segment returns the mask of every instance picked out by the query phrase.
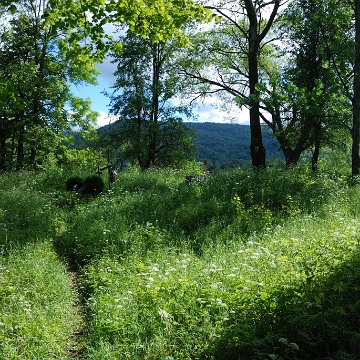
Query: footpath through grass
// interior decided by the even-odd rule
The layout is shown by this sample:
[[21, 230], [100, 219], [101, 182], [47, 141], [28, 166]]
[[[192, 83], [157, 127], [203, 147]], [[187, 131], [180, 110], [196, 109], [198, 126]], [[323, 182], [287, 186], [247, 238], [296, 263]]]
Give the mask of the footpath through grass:
[[62, 359], [73, 353], [77, 352], [77, 343], [74, 337], [81, 323], [76, 307], [76, 302], [77, 297], [64, 265], [58, 258], [50, 244], [39, 242], [35, 244], [25, 246], [20, 250], [11, 251], [8, 257], [0, 257], [0, 359]]
[[[65, 179], [79, 174], [59, 171], [35, 175], [31, 174], [1, 175], [0, 180], [0, 341], [0, 357], [12, 359], [64, 359], [68, 358], [93, 359], [360, 359], [360, 267], [359, 248], [360, 230], [358, 214], [360, 193], [358, 188], [349, 186], [342, 176], [309, 173], [305, 169], [281, 170], [272, 168], [258, 172], [243, 170], [219, 173], [205, 181], [186, 183], [184, 171], [125, 172], [120, 174], [111, 191], [94, 198], [86, 198], [64, 191]], [[69, 267], [77, 271], [76, 289], [68, 271]], [[86, 315], [78, 312], [79, 301], [87, 310]]]

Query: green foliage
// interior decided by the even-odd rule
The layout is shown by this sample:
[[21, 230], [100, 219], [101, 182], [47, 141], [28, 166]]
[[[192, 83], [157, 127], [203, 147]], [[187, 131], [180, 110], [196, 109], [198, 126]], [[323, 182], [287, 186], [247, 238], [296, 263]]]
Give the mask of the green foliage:
[[[354, 42], [353, 33], [346, 24], [351, 24], [352, 12], [348, 7], [341, 3], [329, 1], [316, 0], [311, 2], [294, 1], [285, 9], [281, 29], [287, 39], [286, 44], [286, 59], [285, 68], [272, 71], [270, 87], [264, 100], [268, 110], [272, 115], [270, 120], [265, 120], [273, 130], [280, 143], [288, 164], [296, 163], [300, 153], [305, 150], [314, 147], [313, 156], [314, 168], [316, 168], [319, 147], [325, 145], [340, 144], [345, 132], [349, 131], [352, 120], [351, 111], [351, 90], [352, 83], [349, 78], [349, 71], [353, 72], [352, 68], [347, 66], [349, 59], [354, 58]], [[281, 111], [284, 115], [280, 116]]]
[[69, 191], [73, 191], [84, 186], [84, 181], [82, 178], [75, 176], [77, 177], [72, 177], [67, 180], [66, 183], [66, 190]]
[[[358, 358], [359, 343], [357, 313], [359, 309], [359, 233], [358, 218], [360, 193], [357, 186], [350, 185], [340, 166], [337, 174], [321, 172], [314, 174], [305, 166], [286, 170], [275, 167], [260, 171], [242, 170], [218, 172], [211, 176], [201, 177], [202, 168], [200, 162], [182, 170], [120, 171], [111, 190], [96, 197], [82, 197], [65, 191], [63, 184], [74, 175], [65, 169], [52, 170], [43, 174], [18, 173], [1, 175], [0, 229], [3, 242], [0, 263], [0, 288], [7, 301], [3, 306], [12, 308], [0, 314], [12, 314], [0, 319], [0, 323], [11, 322], [20, 333], [1, 327], [7, 351], [24, 351], [18, 339], [23, 336], [36, 345], [48, 328], [44, 324], [39, 331], [36, 321], [47, 324], [46, 314], [29, 319], [27, 311], [17, 312], [15, 302], [32, 310], [53, 292], [47, 287], [52, 278], [59, 286], [56, 295], [68, 280], [61, 265], [61, 280], [53, 275], [53, 266], [58, 267], [59, 262], [53, 251], [78, 271], [77, 284], [81, 300], [87, 310], [86, 322], [83, 334], [75, 348], [83, 345], [82, 357], [89, 359], [109, 358], [150, 359], [178, 358], [205, 359], [321, 359]], [[56, 326], [52, 327], [43, 343], [46, 347], [57, 339], [65, 339], [80, 320], [73, 316], [74, 307], [64, 300], [66, 305], [58, 324], [69, 319], [60, 336]], [[52, 347], [57, 357], [65, 357], [66, 341], [61, 341]], [[37, 251], [36, 259], [24, 264], [33, 252]], [[199, 181], [186, 182], [187, 175], [191, 175]], [[14, 284], [21, 278], [26, 279], [22, 287]], [[78, 169], [81, 178], [89, 176]], [[20, 193], [23, 199], [19, 209]]]
[[[127, 0], [119, 4], [110, 2], [108, 3], [94, 0], [83, 3], [61, 3], [50, 1], [56, 11], [47, 13], [46, 17], [48, 24], [60, 29], [70, 29], [62, 43], [62, 50], [65, 54], [67, 59], [77, 66], [87, 64], [90, 60], [102, 61], [109, 49], [120, 52], [122, 47], [118, 42], [113, 43], [113, 37], [106, 33], [104, 24], [126, 24], [130, 32], [138, 35], [143, 39], [147, 38], [154, 42], [164, 42], [176, 36], [183, 41], [187, 40], [182, 32], [184, 24], [195, 20], [202, 22], [212, 19], [210, 11], [192, 1], [181, 1], [177, 0], [167, 1], [158, 1], [150, 4], [143, 0], [139, 1]], [[85, 36], [88, 41], [81, 43]], [[91, 21], [84, 15], [89, 14]], [[78, 31], [79, 27], [84, 31]]]
[[[178, 94], [180, 79], [172, 62], [175, 51], [180, 46], [178, 41], [173, 39], [156, 43], [128, 32], [125, 36], [120, 37], [123, 47], [121, 54], [114, 54], [117, 69], [114, 74], [116, 81], [113, 87], [113, 93], [109, 95], [111, 102], [111, 111], [119, 120], [109, 128], [108, 135], [112, 141], [112, 146], [122, 159], [133, 162], [137, 161], [142, 169], [147, 169], [153, 166], [164, 167], [173, 165], [178, 166], [186, 160], [193, 158], [194, 148], [193, 142], [194, 134], [183, 122], [183, 118], [191, 118], [191, 106], [173, 106], [174, 99]], [[154, 68], [150, 73], [148, 68]]]
[[[72, 216], [68, 219], [67, 230], [58, 237], [56, 242], [60, 252], [63, 252], [76, 263], [81, 264], [96, 256], [109, 252], [125, 256], [130, 253], [138, 252], [142, 253], [146, 250], [155, 250], [163, 246], [181, 246], [185, 245], [200, 254], [210, 244], [224, 241], [234, 233], [238, 233], [243, 237], [283, 222], [290, 216], [316, 213], [322, 217], [324, 207], [337, 193], [341, 194], [342, 186], [346, 187], [346, 179], [328, 177], [324, 174], [318, 175], [309, 173], [305, 168], [288, 170], [286, 173], [275, 168], [260, 172], [241, 170], [226, 172], [220, 172], [204, 181], [186, 182], [184, 177], [190, 172], [162, 171], [149, 171], [143, 172], [129, 171], [118, 174], [117, 181], [113, 184], [112, 191], [95, 202], [90, 202], [83, 206], [74, 208]], [[197, 171], [192, 170], [191, 175], [200, 174], [201, 168], [199, 163]]]
[[[250, 147], [249, 149], [250, 139], [250, 125], [211, 123], [200, 123], [192, 122], [186, 124], [193, 129], [196, 135], [195, 145], [197, 149], [196, 156], [197, 161], [202, 161], [205, 157], [211, 164], [221, 168], [232, 167], [245, 167], [251, 165]], [[263, 127], [263, 142], [267, 152], [267, 159], [280, 158], [278, 147], [277, 140], [272, 137], [267, 128]]]
[[[129, 358], [160, 359], [170, 355], [176, 358], [206, 358], [212, 356], [217, 359], [260, 358], [288, 358], [320, 359], [329, 354], [329, 358], [336, 358], [337, 354], [344, 353], [354, 360], [358, 355], [357, 321], [352, 321], [358, 306], [357, 290], [343, 303], [347, 289], [351, 292], [357, 289], [358, 243], [356, 236], [358, 228], [353, 221], [336, 223], [340, 214], [334, 216], [319, 226], [311, 216], [303, 216], [295, 222], [258, 236], [253, 236], [245, 244], [234, 237], [226, 246], [221, 245], [211, 246], [199, 257], [185, 250], [167, 252], [163, 250], [149, 253], [145, 256], [131, 255], [121, 262], [105, 257], [84, 268], [82, 278], [83, 290], [89, 297], [88, 304], [93, 314], [87, 346], [87, 358], [97, 358], [106, 351], [110, 359], [115, 359], [121, 355]], [[346, 336], [340, 335], [344, 330], [342, 323], [348, 324]]]
[[76, 343], [71, 344], [73, 335], [78, 330], [80, 323], [80, 318], [75, 308], [76, 294], [67, 275], [64, 264], [60, 262], [50, 243], [38, 243], [29, 245], [18, 251], [12, 251], [7, 258], [0, 256], [0, 359], [65, 359], [73, 346], [75, 351]]
[[[53, 236], [53, 231], [57, 221], [57, 214], [53, 212], [55, 207], [55, 203], [51, 200], [52, 194], [44, 185], [40, 177], [35, 177], [29, 173], [15, 173], [11, 174], [2, 174], [0, 178], [0, 252], [6, 254], [13, 248], [24, 245], [28, 242], [33, 242], [39, 239], [47, 239]], [[62, 182], [61, 187], [65, 187]]]
[[47, 167], [54, 167], [53, 171], [56, 171], [59, 165], [68, 169], [73, 169], [74, 172], [78, 171], [82, 169], [87, 169], [87, 171], [95, 171], [100, 165], [105, 164], [107, 160], [103, 157], [102, 157], [100, 152], [90, 147], [78, 150], [79, 149], [70, 149], [64, 145], [59, 147], [55, 150], [54, 154], [49, 155], [46, 163]]
[[84, 191], [89, 194], [93, 195], [97, 195], [103, 192], [105, 187], [105, 186], [104, 182], [100, 176], [96, 175], [92, 175], [85, 178], [84, 183], [85, 189]]
[[[8, 171], [42, 167], [46, 162], [47, 156], [55, 151], [61, 142], [63, 131], [75, 126], [87, 132], [92, 129], [97, 117], [97, 113], [91, 110], [91, 103], [89, 99], [84, 100], [75, 97], [71, 94], [69, 83], [94, 82], [98, 72], [95, 68], [95, 63], [88, 58], [82, 57], [80, 66], [64, 59], [61, 52], [59, 41], [70, 30], [65, 28], [60, 29], [49, 23], [45, 14], [57, 13], [57, 7], [47, 1], [41, 2], [34, 0], [19, 0], [15, 13], [13, 5], [8, 9], [2, 8], [6, 20], [1, 29], [0, 36], [2, 45], [0, 53], [0, 75], [1, 79], [0, 92], [0, 127], [1, 131], [0, 154], [0, 171]], [[79, 33], [85, 36], [83, 32], [78, 28]]]

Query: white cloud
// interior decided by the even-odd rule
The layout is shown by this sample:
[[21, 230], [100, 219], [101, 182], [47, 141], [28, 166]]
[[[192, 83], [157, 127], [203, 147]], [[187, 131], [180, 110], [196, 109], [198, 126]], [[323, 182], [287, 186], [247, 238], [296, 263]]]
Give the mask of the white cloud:
[[[226, 112], [214, 107], [214, 106], [209, 103], [204, 103], [194, 112], [199, 116], [197, 121], [202, 122], [228, 123], [249, 124], [249, 114], [247, 109], [242, 110], [238, 109], [238, 111], [229, 113]], [[99, 111], [99, 116], [97, 120], [97, 127], [101, 127], [112, 123], [117, 120], [117, 117], [109, 114], [103, 111]]]
[[99, 115], [97, 119], [97, 122], [96, 127], [101, 127], [107, 125], [108, 125], [112, 122], [111, 120], [111, 116], [105, 112], [103, 111], [98, 111]]
[[245, 108], [240, 109], [239, 107], [228, 102], [225, 110], [224, 104], [215, 98], [210, 102], [206, 101], [198, 105], [194, 113], [198, 115], [198, 121], [203, 122], [231, 123], [249, 124], [249, 110]]

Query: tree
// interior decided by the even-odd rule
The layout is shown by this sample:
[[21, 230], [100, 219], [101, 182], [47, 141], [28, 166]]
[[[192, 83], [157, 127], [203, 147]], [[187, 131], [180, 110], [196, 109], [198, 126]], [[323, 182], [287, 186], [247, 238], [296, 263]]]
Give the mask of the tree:
[[[89, 103], [71, 97], [67, 82], [94, 81], [94, 66], [98, 61], [102, 61], [113, 42], [105, 30], [105, 25], [109, 23], [126, 23], [130, 31], [134, 31], [144, 38], [150, 38], [156, 42], [177, 35], [181, 39], [181, 28], [184, 23], [193, 19], [206, 20], [210, 13], [192, 1], [174, 0], [170, 2], [162, 0], [149, 4], [144, 1], [101, 2], [94, 0], [82, 2], [50, 0], [46, 1], [26, 0], [0, 0], [0, 10], [10, 22], [12, 27], [16, 25], [19, 31], [15, 32], [8, 27], [3, 34], [9, 42], [1, 48], [2, 64], [10, 64], [11, 56], [16, 53], [13, 69], [17, 70], [14, 76], [6, 71], [12, 67], [3, 67], [0, 87], [2, 96], [0, 100], [5, 106], [0, 116], [2, 129], [8, 128], [9, 124], [13, 125], [11, 132], [5, 131], [0, 137], [0, 164], [2, 169], [6, 169], [7, 159], [17, 156], [17, 169], [23, 166], [25, 152], [31, 152], [30, 163], [34, 163], [36, 152], [35, 145], [40, 143], [35, 136], [40, 134], [39, 129], [52, 129], [53, 124], [57, 130], [74, 120], [93, 120], [95, 114], [90, 112]], [[30, 84], [27, 91], [21, 91], [26, 84]], [[15, 47], [15, 41], [19, 44], [24, 41], [23, 46]], [[116, 50], [121, 49], [121, 43], [117, 43]], [[68, 108], [64, 109], [64, 103]], [[17, 141], [11, 142], [11, 138]]]
[[352, 176], [358, 176], [360, 168], [360, 125], [360, 0], [355, 0], [355, 42], [356, 46], [355, 51], [354, 74], [353, 85], [353, 96], [352, 100], [353, 112], [352, 141]]
[[[63, 42], [63, 47], [69, 59], [73, 59], [80, 56], [91, 56], [96, 61], [102, 61], [110, 48], [118, 52], [121, 48], [121, 42], [112, 42], [112, 36], [106, 33], [106, 24], [112, 24], [121, 25], [126, 24], [130, 32], [138, 34], [142, 38], [151, 39], [155, 42], [165, 41], [173, 37], [183, 37], [182, 27], [186, 23], [193, 21], [207, 21], [211, 13], [192, 0], [159, 0], [155, 1], [137, 0], [103, 1], [96, 0], [78, 1], [65, 0], [61, 1], [55, 0], [49, 0], [56, 12], [49, 12], [45, 14], [48, 22], [58, 28], [67, 31], [67, 35]], [[2, 2], [16, 4], [16, 0], [1, 0]]]
[[117, 133], [119, 143], [125, 152], [124, 157], [130, 160], [136, 159], [143, 170], [155, 165], [162, 166], [180, 162], [185, 159], [193, 156], [194, 150], [193, 139], [194, 135], [191, 129], [187, 128], [182, 122], [183, 116], [191, 116], [189, 107], [173, 105], [172, 100], [176, 96], [177, 83], [176, 74], [171, 66], [171, 57], [178, 43], [175, 39], [164, 42], [153, 42], [128, 32], [126, 36], [121, 38], [123, 50], [120, 55], [114, 54], [117, 65], [116, 80], [114, 87], [114, 91], [110, 96], [111, 113], [119, 118], [114, 129]]
[[345, 126], [349, 122], [350, 104], [344, 84], [344, 80], [339, 80], [339, 74], [345, 79], [350, 69], [346, 63], [351, 57], [352, 39], [344, 35], [344, 30], [350, 21], [349, 12], [339, 4], [329, 4], [330, 1], [312, 0], [310, 1], [293, 1], [288, 7], [282, 17], [282, 32], [286, 35], [282, 37], [286, 61], [285, 65], [273, 67], [269, 76], [269, 81], [264, 88], [263, 94], [267, 95], [262, 100], [264, 109], [271, 115], [270, 119], [263, 116], [263, 121], [269, 125], [280, 144], [285, 156], [287, 165], [292, 165], [296, 164], [302, 152], [311, 147], [313, 148], [312, 167], [316, 170], [321, 145], [333, 145], [339, 132], [343, 135]]
[[44, 157], [61, 139], [61, 132], [71, 125], [87, 126], [96, 120], [96, 114], [90, 110], [90, 102], [74, 98], [70, 92], [68, 81], [93, 81], [96, 71], [92, 66], [78, 68], [63, 59], [59, 50], [59, 35], [43, 18], [44, 12], [51, 11], [49, 3], [35, 0], [25, 0], [18, 4], [19, 8], [15, 15], [11, 15], [0, 36], [1, 41], [0, 56], [0, 73], [3, 85], [0, 97], [1, 106], [0, 115], [0, 127], [2, 131], [0, 141], [0, 170], [20, 169], [24, 167], [35, 167], [40, 152]]
[[262, 24], [261, 11], [269, 5], [270, 2], [245, 0], [245, 6], [247, 15], [249, 20], [248, 41], [249, 48], [248, 53], [249, 88], [249, 94], [251, 139], [251, 154], [253, 166], [258, 167], [265, 167], [265, 149], [262, 143], [262, 138], [260, 120], [260, 114], [259, 91], [258, 87], [259, 83], [259, 76], [258, 63], [259, 51], [261, 44], [271, 27], [279, 8], [280, 0], [276, 0], [272, 1], [273, 7], [268, 20], [265, 25]]
[[192, 47], [186, 55], [189, 59], [184, 59], [181, 65], [184, 75], [191, 78], [197, 86], [196, 90], [203, 95], [226, 92], [240, 107], [246, 105], [250, 111], [251, 143], [250, 147], [251, 151], [252, 163], [255, 168], [265, 167], [266, 163], [265, 149], [262, 142], [260, 115], [260, 104], [259, 79], [261, 70], [259, 66], [268, 47], [267, 43], [272, 39], [265, 39], [269, 34], [281, 4], [280, 0], [268, 1], [257, 0], [253, 1], [247, 0], [241, 0], [237, 2], [216, 2], [215, 5], [208, 6], [220, 20], [214, 25], [212, 29], [198, 32], [192, 38]]

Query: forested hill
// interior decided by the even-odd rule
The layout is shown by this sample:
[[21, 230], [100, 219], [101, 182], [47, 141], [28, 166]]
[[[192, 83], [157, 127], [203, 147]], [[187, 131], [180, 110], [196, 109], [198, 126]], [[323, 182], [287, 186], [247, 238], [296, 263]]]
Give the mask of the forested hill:
[[[204, 122], [206, 123], [195, 122], [185, 123], [196, 132], [197, 139], [195, 144], [198, 150], [196, 154], [196, 160], [202, 161], [205, 157], [212, 164], [218, 166], [232, 165], [239, 166], [247, 164], [251, 162], [250, 149], [250, 125], [231, 124]], [[278, 150], [279, 146], [276, 140], [270, 134], [268, 130], [264, 127], [263, 132], [263, 140], [264, 146], [267, 152], [267, 159], [270, 160], [275, 157], [281, 156]]]
[[[197, 151], [195, 155], [197, 161], [201, 161], [206, 158], [209, 163], [217, 167], [234, 167], [243, 166], [251, 163], [250, 148], [250, 125], [216, 123], [208, 122], [185, 122], [187, 126], [193, 129], [197, 137], [195, 144]], [[263, 127], [263, 141], [267, 154], [267, 161], [271, 161], [273, 158], [282, 156], [278, 150], [279, 146], [278, 142], [271, 135], [267, 127]], [[78, 133], [75, 137], [75, 147], [79, 147], [84, 146], [84, 141]], [[105, 132], [106, 134], [109, 125], [99, 128], [100, 133]]]

